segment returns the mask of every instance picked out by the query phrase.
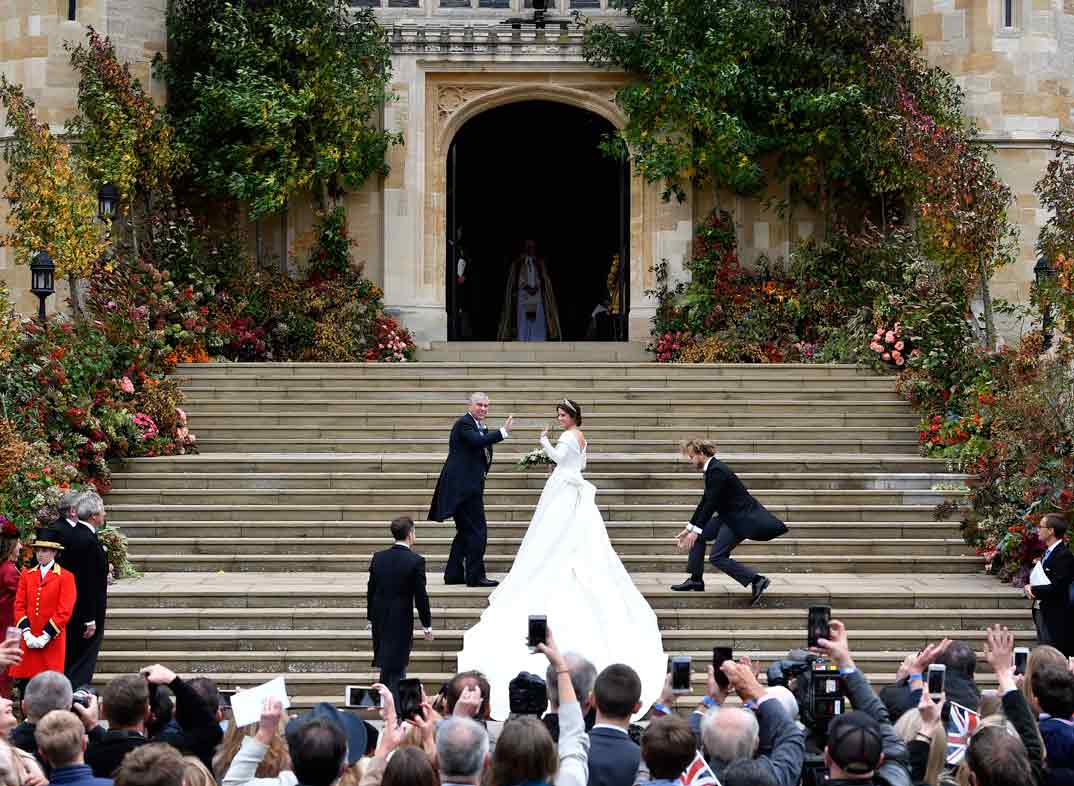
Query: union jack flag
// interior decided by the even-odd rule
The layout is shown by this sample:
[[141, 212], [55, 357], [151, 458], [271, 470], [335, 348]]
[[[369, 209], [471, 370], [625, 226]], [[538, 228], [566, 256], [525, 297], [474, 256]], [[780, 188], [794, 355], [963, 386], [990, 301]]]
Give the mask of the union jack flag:
[[721, 786], [720, 782], [705, 760], [702, 754], [698, 752], [693, 761], [680, 777], [681, 786]]
[[950, 705], [950, 716], [947, 722], [948, 745], [946, 755], [946, 761], [948, 765], [955, 766], [961, 763], [966, 753], [969, 740], [976, 729], [980, 719], [979, 713], [973, 711], [953, 701]]

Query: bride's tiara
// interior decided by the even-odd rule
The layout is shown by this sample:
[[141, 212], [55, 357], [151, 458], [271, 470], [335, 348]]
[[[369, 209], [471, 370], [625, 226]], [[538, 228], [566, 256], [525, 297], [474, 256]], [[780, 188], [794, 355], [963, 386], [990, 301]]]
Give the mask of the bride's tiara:
[[577, 415], [577, 409], [568, 399], [564, 398], [557, 406], [565, 409], [572, 414]]

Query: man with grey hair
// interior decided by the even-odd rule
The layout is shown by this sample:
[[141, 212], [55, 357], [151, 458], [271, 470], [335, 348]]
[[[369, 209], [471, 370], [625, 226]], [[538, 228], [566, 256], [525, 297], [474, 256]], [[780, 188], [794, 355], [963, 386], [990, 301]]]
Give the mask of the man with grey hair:
[[483, 500], [485, 480], [492, 463], [494, 444], [508, 438], [514, 416], [509, 416], [500, 430], [489, 431], [484, 423], [490, 406], [487, 394], [476, 392], [469, 396], [468, 412], [456, 421], [450, 434], [448, 456], [439, 477], [428, 516], [429, 520], [441, 522], [449, 518], [454, 518], [456, 530], [444, 574], [445, 584], [465, 584], [472, 587], [494, 587], [499, 583], [487, 578], [484, 559], [487, 543], [487, 525]]
[[469, 718], [455, 716], [447, 719], [440, 724], [436, 737], [437, 754], [441, 786], [479, 786], [490, 761], [489, 752], [489, 739], [486, 731], [481, 725]]
[[67, 532], [64, 543], [65, 548], [56, 560], [74, 575], [77, 592], [77, 598], [73, 613], [67, 627], [65, 672], [76, 689], [91, 683], [102, 641], [107, 601], [107, 590], [110, 570], [106, 550], [99, 540], [97, 530], [105, 524], [106, 513], [103, 501], [96, 492], [88, 491], [80, 496], [77, 506], [79, 524]]
[[[563, 656], [570, 671], [571, 682], [585, 720], [587, 733], [594, 723], [592, 694], [598, 671], [592, 663], [577, 653], [568, 652]], [[542, 717], [542, 721], [552, 736], [553, 740], [559, 742], [559, 698], [557, 686], [557, 675], [554, 667], [550, 664], [546, 673], [546, 683], [550, 710]]]
[[732, 762], [756, 757], [762, 736], [770, 752], [756, 758], [758, 764], [771, 772], [775, 782], [781, 786], [795, 786], [800, 779], [805, 753], [805, 734], [789, 717], [775, 694], [767, 693], [748, 664], [728, 661], [720, 666], [739, 696], [750, 709], [714, 706], [705, 716], [701, 724], [701, 737], [708, 764], [719, 779], [724, 769]]
[[82, 721], [91, 742], [98, 741], [105, 734], [98, 722], [98, 710], [96, 698], [91, 696], [88, 707], [73, 704], [73, 691], [70, 681], [61, 673], [54, 671], [42, 671], [29, 680], [24, 691], [22, 702], [24, 721], [11, 730], [11, 742], [17, 747], [36, 756], [38, 755], [35, 733], [37, 724], [45, 715], [55, 710], [66, 710], [74, 712]]
[[71, 529], [78, 525], [78, 515], [77, 510], [78, 502], [84, 492], [71, 490], [64, 493], [60, 498], [58, 504], [58, 517], [53, 523], [53, 527], [65, 534]]

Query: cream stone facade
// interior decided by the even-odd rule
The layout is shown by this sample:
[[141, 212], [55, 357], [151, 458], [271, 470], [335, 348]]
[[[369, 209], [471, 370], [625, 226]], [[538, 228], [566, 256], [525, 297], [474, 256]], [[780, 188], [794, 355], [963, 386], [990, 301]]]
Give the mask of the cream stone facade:
[[[551, 101], [581, 108], [619, 127], [625, 121], [613, 98], [626, 76], [592, 69], [582, 60], [580, 35], [571, 25], [513, 29], [508, 19], [531, 15], [530, 0], [360, 0], [375, 7], [392, 40], [394, 101], [384, 108], [383, 124], [403, 134], [404, 144], [392, 150], [390, 175], [347, 197], [346, 206], [357, 255], [369, 276], [384, 288], [386, 302], [423, 343], [448, 337], [447, 156], [454, 138], [469, 120], [498, 107], [526, 101]], [[996, 162], [1017, 196], [1013, 216], [1022, 233], [1019, 263], [997, 274], [994, 291], [1003, 298], [1025, 300], [1032, 277], [1037, 231], [1046, 218], [1032, 191], [1051, 154], [1052, 136], [1061, 132], [1074, 145], [1074, 0], [907, 0], [907, 13], [930, 61], [953, 73], [966, 93], [967, 106], [985, 138], [997, 147]], [[164, 0], [0, 0], [0, 73], [23, 84], [57, 132], [73, 111], [75, 83], [62, 42], [80, 39], [89, 24], [110, 36], [136, 73], [162, 98], [162, 87], [150, 78], [149, 62], [164, 46]], [[653, 285], [651, 267], [664, 259], [677, 276], [689, 251], [692, 227], [716, 201], [711, 193], [692, 194], [683, 204], [661, 202], [658, 189], [633, 175], [629, 183], [628, 250], [629, 338], [645, 341], [654, 304], [643, 292]], [[764, 208], [760, 200], [720, 195], [720, 204], [735, 215], [744, 260], [786, 257], [795, 241], [812, 235], [820, 223], [802, 208], [780, 217]], [[284, 215], [262, 222], [254, 234], [265, 254], [278, 257], [289, 270], [295, 270], [313, 241], [313, 214], [308, 200], [296, 200]], [[33, 307], [26, 269], [14, 267], [12, 250], [0, 248], [0, 277], [27, 312]], [[604, 0], [555, 0], [549, 17], [566, 20], [573, 10], [627, 24]], [[770, 196], [781, 196], [778, 184]]]

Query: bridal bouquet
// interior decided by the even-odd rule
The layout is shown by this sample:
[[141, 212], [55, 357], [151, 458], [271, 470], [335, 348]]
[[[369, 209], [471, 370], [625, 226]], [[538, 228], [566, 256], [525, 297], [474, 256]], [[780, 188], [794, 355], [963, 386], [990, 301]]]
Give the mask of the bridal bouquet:
[[545, 465], [550, 465], [554, 463], [545, 453], [542, 448], [537, 448], [526, 454], [517, 462], [517, 466], [521, 468], [526, 468]]

